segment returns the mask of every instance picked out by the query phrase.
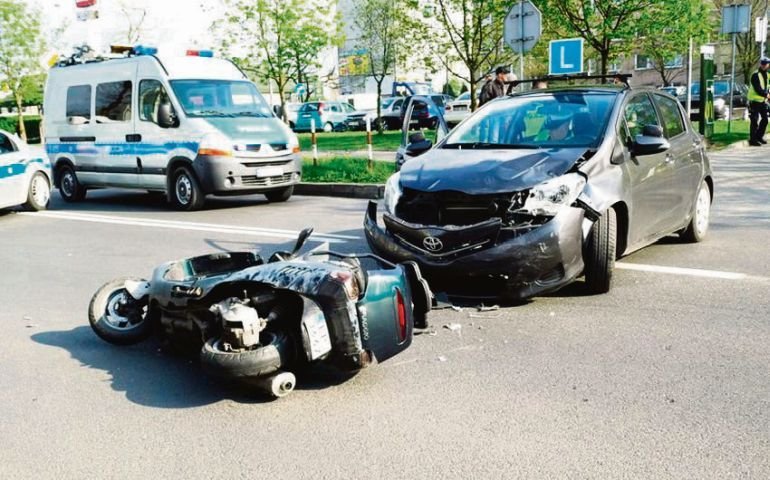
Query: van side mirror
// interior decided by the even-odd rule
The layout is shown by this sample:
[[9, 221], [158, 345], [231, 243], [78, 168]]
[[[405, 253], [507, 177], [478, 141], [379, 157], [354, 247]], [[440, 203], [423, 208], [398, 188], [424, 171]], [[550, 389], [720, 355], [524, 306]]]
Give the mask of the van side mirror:
[[175, 114], [172, 106], [170, 102], [166, 102], [160, 104], [158, 108], [158, 125], [162, 128], [174, 128], [178, 126], [178, 121]]

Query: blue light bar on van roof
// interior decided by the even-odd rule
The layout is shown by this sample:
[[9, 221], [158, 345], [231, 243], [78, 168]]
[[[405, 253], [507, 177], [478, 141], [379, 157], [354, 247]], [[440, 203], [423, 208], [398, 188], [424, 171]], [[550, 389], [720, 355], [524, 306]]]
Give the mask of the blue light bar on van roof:
[[189, 56], [195, 56], [202, 57], [211, 58], [214, 56], [214, 52], [211, 50], [194, 50], [190, 49], [192, 50], [187, 50], [186, 55]]
[[138, 45], [133, 48], [133, 51], [134, 55], [155, 55], [158, 53], [158, 49], [156, 47], [152, 47], [140, 45]]

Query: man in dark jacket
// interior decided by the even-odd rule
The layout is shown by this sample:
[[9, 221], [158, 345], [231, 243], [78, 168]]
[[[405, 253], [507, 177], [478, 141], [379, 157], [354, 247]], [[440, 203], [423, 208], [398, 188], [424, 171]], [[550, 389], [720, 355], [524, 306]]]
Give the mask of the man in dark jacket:
[[481, 106], [495, 98], [503, 96], [506, 94], [506, 83], [508, 80], [509, 69], [503, 66], [499, 66], [495, 71], [495, 77], [492, 81], [487, 81], [480, 92], [479, 101], [479, 106]]
[[760, 61], [760, 66], [751, 76], [748, 94], [750, 117], [750, 133], [749, 144], [753, 146], [760, 146], [767, 143], [764, 139], [765, 132], [768, 122], [768, 118], [767, 101], [770, 97], [768, 90], [768, 76], [767, 72], [770, 67], [770, 59], [763, 57]]

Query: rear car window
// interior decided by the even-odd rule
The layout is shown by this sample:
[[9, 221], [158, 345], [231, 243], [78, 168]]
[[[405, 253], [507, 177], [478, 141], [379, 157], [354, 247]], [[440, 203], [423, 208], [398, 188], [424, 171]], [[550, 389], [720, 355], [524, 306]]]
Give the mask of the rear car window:
[[625, 107], [624, 115], [631, 138], [634, 139], [637, 135], [641, 135], [645, 126], [650, 125], [655, 125], [660, 126], [654, 107], [649, 97], [645, 94], [633, 97]]
[[66, 108], [66, 117], [81, 117], [89, 121], [91, 117], [90, 111], [91, 101], [91, 95], [92, 89], [90, 85], [81, 85], [77, 86], [72, 86], [67, 89]]
[[95, 112], [97, 123], [120, 122], [126, 122], [131, 120], [132, 81], [117, 81], [97, 85], [95, 100]]
[[318, 104], [316, 103], [307, 103], [309, 104], [305, 104], [300, 108], [300, 112], [314, 112], [318, 110]]
[[16, 151], [16, 149], [13, 143], [7, 135], [0, 133], [0, 155], [3, 154], [10, 153]]
[[655, 97], [662, 118], [664, 134], [667, 139], [675, 137], [685, 131], [685, 127], [681, 113], [677, 102], [666, 97], [657, 95]]

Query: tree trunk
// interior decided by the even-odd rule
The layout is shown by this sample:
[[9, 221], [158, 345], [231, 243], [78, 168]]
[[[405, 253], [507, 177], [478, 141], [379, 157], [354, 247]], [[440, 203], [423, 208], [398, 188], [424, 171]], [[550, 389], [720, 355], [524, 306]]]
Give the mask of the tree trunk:
[[601, 70], [600, 74], [602, 75], [606, 75], [607, 74], [609, 59], [609, 50], [603, 50], [598, 53], [600, 53], [601, 63]]
[[18, 123], [19, 135], [22, 140], [27, 141], [27, 135], [25, 126], [24, 121], [22, 101], [23, 100], [21, 95], [18, 91], [14, 91], [14, 96], [17, 108], [18, 118]]
[[382, 84], [384, 80], [384, 74], [377, 82], [377, 94], [376, 117], [376, 127], [379, 135], [384, 132], [384, 127], [383, 123], [381, 119], [381, 108], [382, 88]]
[[478, 80], [472, 73], [470, 76], [470, 81], [469, 89], [470, 95], [470, 109], [472, 112], [475, 111], [478, 106], [476, 93], [478, 86], [477, 84]]

